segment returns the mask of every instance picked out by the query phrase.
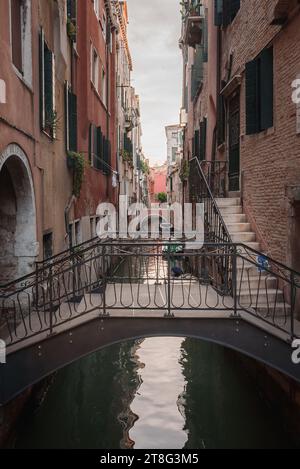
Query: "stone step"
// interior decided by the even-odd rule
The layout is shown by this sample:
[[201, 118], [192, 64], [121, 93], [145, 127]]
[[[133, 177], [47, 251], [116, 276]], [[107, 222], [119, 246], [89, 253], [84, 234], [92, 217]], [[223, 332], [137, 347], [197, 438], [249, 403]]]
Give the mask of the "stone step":
[[238, 214], [243, 214], [243, 210], [241, 205], [235, 205], [233, 206], [219, 207], [221, 213], [224, 217], [229, 215]]
[[249, 291], [253, 292], [253, 289], [260, 289], [260, 291], [266, 291], [266, 289], [276, 289], [278, 283], [276, 278], [274, 277], [263, 275], [260, 277], [257, 275], [250, 275], [249, 276], [246, 273], [238, 275], [238, 284], [237, 286], [238, 290]]
[[251, 232], [251, 224], [249, 223], [234, 223], [228, 222], [230, 223], [226, 223], [229, 233], [250, 232]]
[[247, 223], [247, 218], [245, 214], [230, 214], [228, 215], [224, 215], [223, 218], [226, 225], [231, 225], [236, 224]]
[[232, 241], [236, 243], [241, 243], [254, 244], [252, 243], [258, 244], [260, 243], [254, 243], [256, 242], [256, 235], [254, 232], [250, 232], [244, 231], [246, 232], [233, 232], [229, 233], [231, 234]]
[[238, 191], [232, 191], [228, 193], [228, 197], [231, 198], [239, 198], [240, 200], [241, 196], [241, 193]]
[[249, 290], [238, 290], [239, 300], [241, 304], [256, 307], [256, 305], [267, 304], [274, 307], [275, 303], [284, 303], [284, 299], [283, 292], [279, 290], [273, 289], [268, 289], [268, 291], [253, 289], [250, 293]]
[[241, 202], [240, 198], [217, 198], [216, 201], [219, 208], [222, 208], [232, 206], [238, 206], [242, 203]]
[[[240, 241], [235, 241], [249, 247], [254, 250], [259, 251], [260, 251], [260, 243], [256, 242]], [[243, 253], [243, 252], [247, 252], [245, 247], [238, 247], [239, 250]], [[252, 254], [255, 255], [255, 253]]]
[[282, 318], [289, 317], [291, 313], [291, 306], [285, 303], [281, 303], [277, 302], [275, 308], [275, 303], [271, 304], [263, 303], [256, 305], [258, 306], [254, 305], [240, 304], [240, 306], [245, 308], [247, 310], [252, 310], [256, 311], [258, 315], [260, 315], [265, 318], [269, 318], [269, 319], [273, 320], [273, 318]]

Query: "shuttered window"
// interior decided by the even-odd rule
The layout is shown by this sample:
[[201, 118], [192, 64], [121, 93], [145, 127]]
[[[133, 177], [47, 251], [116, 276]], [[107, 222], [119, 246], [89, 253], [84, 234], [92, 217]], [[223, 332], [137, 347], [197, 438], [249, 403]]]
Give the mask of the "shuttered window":
[[89, 132], [89, 160], [94, 168], [102, 172], [106, 175], [111, 174], [111, 146], [110, 142], [103, 134], [101, 127], [97, 127], [90, 123]]
[[215, 25], [220, 26], [228, 26], [234, 19], [238, 12], [240, 8], [240, 0], [214, 0], [215, 2]]
[[45, 131], [50, 137], [55, 137], [57, 122], [55, 108], [55, 68], [54, 55], [46, 43], [43, 30], [40, 31], [39, 57], [40, 81], [40, 117], [41, 129]]
[[195, 130], [194, 135], [194, 152], [193, 156], [197, 157], [198, 159], [200, 156], [200, 134], [199, 130]]
[[225, 123], [226, 119], [225, 112], [225, 108], [224, 97], [221, 95], [219, 95], [218, 100], [218, 110], [217, 133], [217, 142], [219, 146], [225, 142]]
[[23, 72], [22, 49], [22, 29], [21, 25], [22, 21], [21, 22], [22, 12], [22, 0], [11, 0], [11, 31], [12, 53], [12, 61], [14, 65], [21, 73]]
[[203, 45], [199, 46], [196, 46], [194, 61], [194, 63], [191, 70], [191, 100], [193, 101], [195, 98], [203, 81], [203, 73], [204, 53], [204, 49]]
[[206, 159], [206, 152], [207, 132], [207, 120], [205, 117], [204, 119], [200, 124], [200, 141], [199, 158], [201, 161]]
[[267, 129], [273, 126], [273, 97], [274, 89], [273, 66], [273, 47], [263, 50], [261, 54], [254, 60], [246, 64], [246, 133], [249, 135], [257, 133]]

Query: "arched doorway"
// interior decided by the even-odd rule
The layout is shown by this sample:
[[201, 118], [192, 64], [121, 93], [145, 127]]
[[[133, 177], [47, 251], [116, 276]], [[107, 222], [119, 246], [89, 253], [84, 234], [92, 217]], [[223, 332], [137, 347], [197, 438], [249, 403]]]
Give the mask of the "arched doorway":
[[36, 232], [36, 212], [33, 182], [30, 167], [26, 156], [22, 149], [17, 145], [13, 144], [8, 146], [0, 156], [0, 284], [4, 284], [29, 273], [33, 270], [35, 261], [38, 254], [38, 248]]

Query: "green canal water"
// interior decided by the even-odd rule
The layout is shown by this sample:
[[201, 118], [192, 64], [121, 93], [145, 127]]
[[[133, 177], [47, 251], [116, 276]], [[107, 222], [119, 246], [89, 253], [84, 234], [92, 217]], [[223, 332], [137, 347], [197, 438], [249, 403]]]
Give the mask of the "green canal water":
[[[254, 384], [247, 376], [230, 353], [219, 346], [193, 339], [171, 338], [151, 338], [136, 342], [129, 342], [112, 346], [79, 361], [58, 372], [54, 382], [43, 400], [35, 409], [29, 408], [18, 428], [14, 443], [15, 448], [70, 448], [115, 449], [120, 448], [167, 449], [254, 448], [289, 448], [293, 446], [284, 432], [278, 416], [265, 403]], [[166, 268], [165, 262], [150, 258], [139, 266], [137, 274], [146, 273], [146, 278], [164, 276]], [[126, 263], [119, 268], [119, 274], [123, 277], [130, 274]], [[132, 266], [137, 271], [136, 261]]]
[[224, 349], [218, 346], [191, 339], [165, 338], [154, 338], [141, 341], [115, 345], [90, 356], [58, 372], [54, 382], [42, 403], [34, 411], [30, 410], [20, 424], [14, 443], [15, 448], [85, 448], [108, 449], [120, 448], [175, 449], [186, 448], [199, 449], [222, 448], [289, 448], [293, 446], [284, 431], [278, 418], [266, 404], [252, 382]]

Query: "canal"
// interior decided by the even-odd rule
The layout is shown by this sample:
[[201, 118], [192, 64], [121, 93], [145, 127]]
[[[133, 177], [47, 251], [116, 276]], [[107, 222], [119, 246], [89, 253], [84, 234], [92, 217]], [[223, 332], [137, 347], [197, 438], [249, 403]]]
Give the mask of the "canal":
[[[278, 416], [267, 405], [255, 385], [230, 353], [220, 346], [188, 338], [163, 338], [159, 337], [113, 345], [81, 360], [58, 372], [47, 394], [34, 408], [29, 406], [18, 427], [12, 446], [19, 448], [84, 448], [107, 449], [128, 448], [169, 449], [252, 448], [291, 448], [292, 444], [284, 431]], [[163, 261], [160, 265], [153, 259], [142, 266], [148, 277], [158, 278], [166, 267]], [[120, 270], [122, 277], [128, 274], [127, 265]]]

